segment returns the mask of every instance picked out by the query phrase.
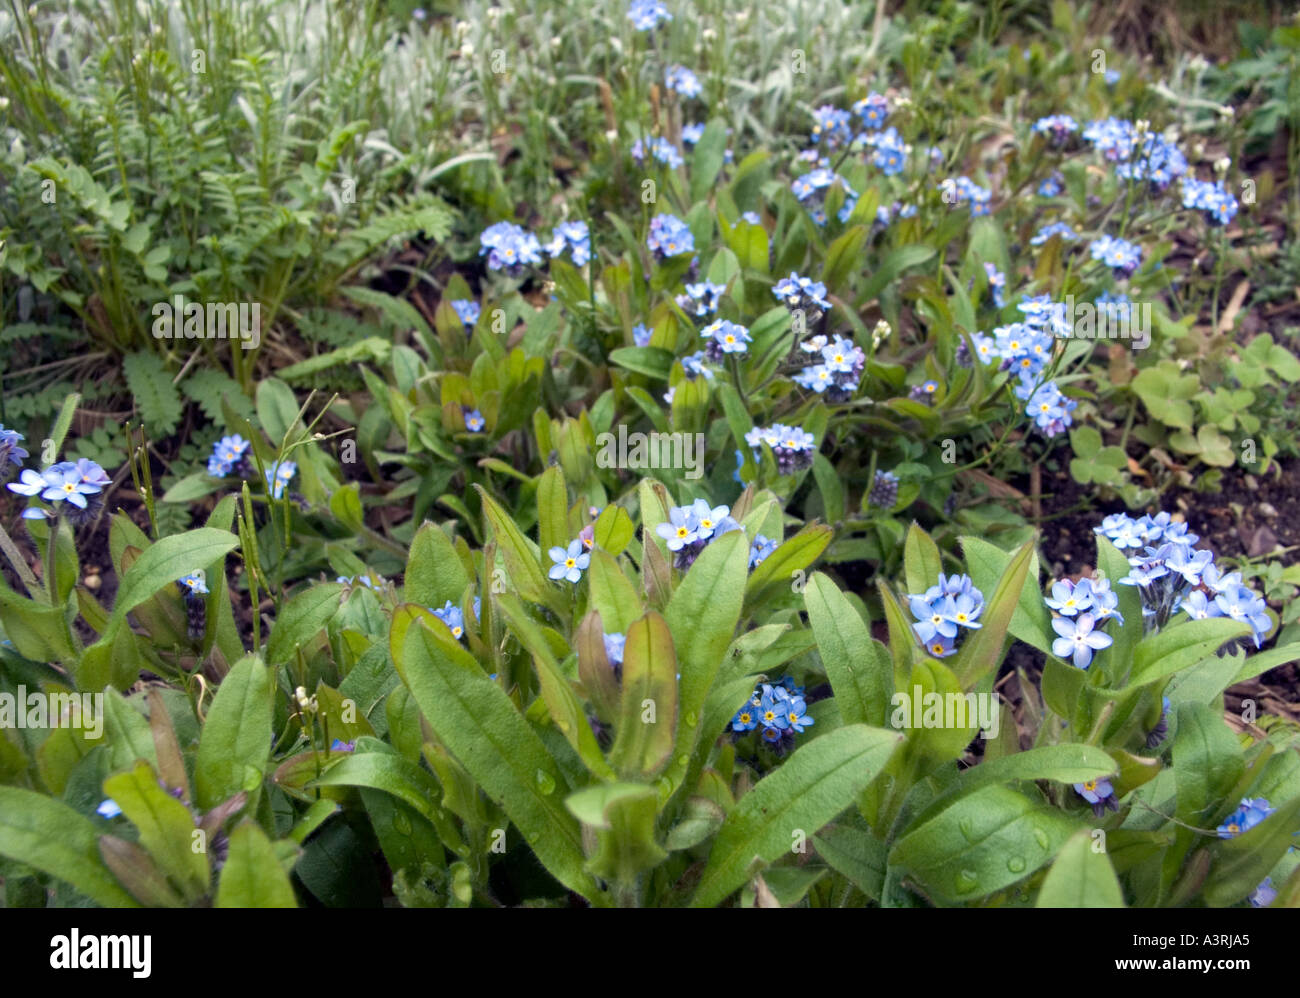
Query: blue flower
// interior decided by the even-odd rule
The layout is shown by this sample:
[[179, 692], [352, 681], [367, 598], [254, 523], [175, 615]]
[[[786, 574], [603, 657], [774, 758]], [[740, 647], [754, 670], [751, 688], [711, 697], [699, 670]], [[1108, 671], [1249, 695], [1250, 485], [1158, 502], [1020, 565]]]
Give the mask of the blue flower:
[[634, 345], [638, 347], [644, 347], [649, 345], [652, 335], [652, 330], [648, 329], [644, 324], [638, 323], [633, 327], [633, 335]]
[[570, 250], [573, 262], [577, 266], [582, 266], [590, 260], [590, 238], [587, 223], [581, 220], [563, 222], [555, 227], [551, 240], [544, 248], [548, 255], [554, 258], [565, 252], [566, 248]]
[[703, 135], [706, 126], [702, 123], [683, 125], [681, 132], [681, 139], [684, 144], [693, 146], [699, 142]]
[[466, 327], [471, 329], [477, 322], [481, 313], [481, 308], [478, 302], [467, 299], [455, 299], [450, 302], [451, 306]]
[[1271, 877], [1266, 877], [1247, 898], [1253, 907], [1267, 907], [1276, 899], [1278, 892], [1272, 885]]
[[661, 21], [666, 22], [674, 19], [660, 0], [631, 0], [628, 13], [628, 17], [638, 31], [649, 31], [654, 29]]
[[1068, 115], [1054, 115], [1038, 119], [1033, 126], [1032, 130], [1036, 133], [1045, 135], [1052, 139], [1056, 144], [1062, 144], [1074, 133], [1078, 131], [1079, 127], [1076, 121]]
[[516, 270], [527, 264], [541, 263], [541, 247], [535, 235], [512, 223], [500, 222], [486, 228], [480, 236], [481, 249], [479, 254], [488, 256], [488, 267], [492, 270]]
[[355, 745], [355, 741], [345, 741], [338, 738], [334, 738], [331, 743], [330, 748], [331, 751], [346, 752], [354, 751]]
[[1060, 195], [1064, 188], [1064, 179], [1059, 171], [1054, 171], [1051, 175], [1039, 184], [1036, 191], [1039, 196], [1050, 198]]
[[[744, 211], [741, 216], [742, 220], [752, 225], [759, 226], [761, 225], [761, 218], [757, 212], [751, 211]], [[683, 134], [683, 138], [685, 138], [685, 134]]]
[[829, 311], [831, 304], [825, 297], [827, 289], [824, 283], [815, 282], [792, 271], [789, 277], [778, 282], [772, 289], [775, 297], [791, 308], [815, 306], [822, 311]]
[[553, 580], [565, 579], [574, 585], [580, 580], [582, 573], [590, 564], [590, 554], [585, 551], [581, 539], [576, 539], [569, 543], [567, 550], [558, 546], [550, 548], [548, 553], [554, 563], [549, 572], [549, 578]]
[[690, 507], [673, 507], [669, 512], [669, 522], [658, 524], [656, 530], [659, 536], [665, 539], [669, 551], [676, 552], [699, 539], [697, 531], [698, 527]]
[[640, 164], [644, 159], [647, 147], [651, 156], [658, 162], [674, 169], [684, 165], [684, 160], [677, 148], [664, 137], [653, 137], [646, 143], [639, 139], [635, 141], [630, 149], [631, 156]]
[[790, 726], [789, 713], [788, 709], [790, 700], [788, 692], [782, 687], [763, 684], [758, 709], [758, 721], [767, 729], [777, 729], [783, 731]]
[[1238, 808], [1218, 827], [1217, 832], [1220, 838], [1228, 839], [1233, 838], [1253, 828], [1263, 821], [1274, 810], [1267, 799], [1261, 798], [1252, 799], [1244, 798]]
[[462, 407], [463, 411], [466, 430], [470, 432], [481, 432], [485, 426], [485, 420], [482, 414], [479, 410], [466, 407]]
[[803, 732], [810, 725], [816, 722], [805, 713], [807, 709], [805, 700], [801, 697], [791, 695], [785, 705], [785, 713], [788, 729], [797, 734]]
[[716, 312], [722, 295], [726, 290], [726, 285], [713, 283], [706, 280], [701, 282], [692, 284], [688, 283], [685, 287], [686, 294], [677, 296], [676, 301], [681, 308], [697, 317], [702, 317]]
[[1059, 235], [1064, 240], [1073, 240], [1078, 238], [1078, 234], [1074, 232], [1070, 226], [1062, 221], [1043, 226], [1030, 241], [1030, 245], [1037, 246], [1043, 245], [1054, 236]]
[[1090, 805], [1101, 803], [1114, 794], [1113, 787], [1109, 779], [1103, 778], [1074, 784], [1074, 788]]
[[1224, 188], [1222, 182], [1204, 182], [1191, 178], [1185, 178], [1182, 183], [1182, 202], [1185, 208], [1199, 209], [1205, 212], [1213, 223], [1224, 226], [1234, 218], [1238, 210], [1238, 203], [1233, 195]]
[[1248, 623], [1252, 630], [1252, 637], [1256, 648], [1260, 647], [1262, 639], [1272, 629], [1272, 623], [1266, 612], [1266, 602], [1245, 586], [1238, 586], [1216, 596], [1214, 602], [1225, 616]]
[[719, 526], [723, 521], [729, 518], [729, 506], [723, 505], [711, 508], [705, 499], [696, 499], [690, 508], [690, 516], [695, 525], [696, 538], [702, 540], [707, 540], [713, 537]]
[[236, 434], [223, 437], [214, 444], [213, 452], [208, 461], [208, 473], [216, 477], [225, 477], [250, 449], [251, 443]]
[[96, 812], [103, 817], [109, 819], [122, 815], [122, 810], [118, 804], [110, 798], [105, 800], [96, 808]]
[[31, 469], [24, 469], [21, 473], [19, 482], [8, 483], [7, 488], [16, 493], [30, 497], [35, 497], [48, 488], [49, 484], [41, 474]]
[[949, 615], [956, 612], [952, 596], [944, 595], [930, 602], [920, 596], [910, 596], [909, 601], [909, 610], [917, 620], [912, 626], [921, 642], [927, 644], [937, 635], [944, 638], [955, 638], [958, 629], [957, 624]]
[[732, 730], [736, 732], [745, 732], [753, 730], [758, 725], [758, 712], [755, 704], [747, 703], [737, 711], [731, 722]]
[[449, 599], [442, 608], [431, 608], [431, 612], [448, 627], [455, 639], [461, 639], [464, 633], [464, 627], [465, 623], [463, 613], [460, 608], [454, 605]]
[[1044, 600], [1047, 606], [1065, 616], [1070, 617], [1091, 609], [1092, 605], [1091, 585], [1085, 578], [1077, 586], [1067, 578], [1054, 583], [1051, 590], [1051, 596]]
[[692, 233], [682, 220], [670, 214], [661, 213], [655, 216], [650, 223], [647, 245], [652, 252], [663, 258], [692, 253], [696, 250]]
[[619, 633], [604, 634], [603, 639], [607, 659], [612, 667], [621, 667], [623, 663], [626, 640], [625, 634]]
[[1094, 652], [1109, 647], [1114, 641], [1109, 635], [1094, 629], [1095, 619], [1090, 613], [1082, 613], [1075, 619], [1064, 617], [1053, 617], [1052, 626], [1059, 637], [1053, 641], [1052, 650], [1061, 659], [1071, 659], [1077, 668], [1087, 669], [1091, 663]]
[[0, 423], [0, 474], [6, 470], [5, 466], [10, 463], [17, 467], [21, 467], [23, 459], [29, 457], [29, 453], [18, 444], [24, 439], [24, 435], [14, 430], [6, 428]]
[[177, 583], [183, 593], [187, 595], [205, 595], [209, 593], [202, 572], [194, 572], [180, 578]]
[[1119, 238], [1104, 235], [1090, 243], [1089, 250], [1093, 259], [1099, 260], [1123, 275], [1130, 275], [1137, 269], [1141, 262], [1143, 250], [1140, 246]]
[[680, 65], [668, 66], [665, 72], [665, 84], [667, 91], [679, 93], [683, 98], [699, 97], [702, 91], [699, 81], [694, 72]]
[[297, 470], [297, 463], [290, 461], [284, 461], [273, 465], [265, 471], [267, 486], [273, 498], [278, 499], [282, 497], [284, 489], [296, 474]]
[[983, 265], [995, 307], [1000, 309], [1005, 306], [1004, 292], [1006, 283], [1006, 276], [993, 264], [986, 261]]
[[775, 540], [770, 540], [761, 534], [757, 534], [751, 544], [749, 558], [749, 569], [755, 568], [765, 560], [770, 554], [774, 552], [779, 543]]

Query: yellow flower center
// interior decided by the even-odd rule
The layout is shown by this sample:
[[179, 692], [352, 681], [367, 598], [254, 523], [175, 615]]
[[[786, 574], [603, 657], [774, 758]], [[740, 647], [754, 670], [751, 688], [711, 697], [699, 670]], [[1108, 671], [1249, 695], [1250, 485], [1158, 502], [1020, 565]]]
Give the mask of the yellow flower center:
[[566, 558], [564, 563], [565, 567], [570, 568], [574, 567], [576, 563], [574, 558]]
[[676, 531], [677, 537], [682, 538], [688, 535], [689, 532], [687, 528], [683, 527], [678, 527]]

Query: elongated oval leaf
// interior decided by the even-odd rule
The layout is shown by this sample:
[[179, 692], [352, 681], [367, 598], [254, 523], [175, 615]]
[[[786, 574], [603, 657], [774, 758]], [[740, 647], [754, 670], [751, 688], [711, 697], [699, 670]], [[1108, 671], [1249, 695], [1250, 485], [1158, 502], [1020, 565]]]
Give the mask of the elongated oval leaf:
[[139, 907], [138, 903], [106, 869], [97, 846], [98, 831], [92, 822], [62, 802], [22, 788], [0, 787], [0, 854], [67, 882], [78, 891], [105, 907]]
[[713, 907], [746, 882], [756, 862], [770, 863], [790, 850], [793, 834], [799, 831], [810, 837], [854, 801], [888, 761], [904, 737], [898, 733], [861, 725], [851, 725], [839, 728], [799, 748], [776, 770], [757, 783], [728, 815], [713, 842], [708, 861], [691, 902], [692, 907]]
[[298, 648], [308, 645], [320, 632], [339, 609], [343, 585], [336, 583], [319, 583], [308, 588], [288, 600], [281, 608], [266, 646], [266, 659], [272, 666], [292, 661]]
[[849, 601], [830, 578], [820, 572], [812, 576], [804, 593], [804, 600], [823, 665], [830, 681], [843, 719], [847, 724], [864, 723], [879, 727], [885, 724], [888, 704], [894, 688], [893, 668], [887, 651], [872, 638], [865, 623]]
[[248, 656], [238, 662], [223, 681], [206, 715], [195, 764], [195, 799], [201, 810], [208, 810], [243, 790], [250, 794], [249, 811], [254, 810], [271, 751], [273, 678], [270, 670], [259, 656]]
[[1035, 907], [1044, 908], [1124, 908], [1123, 894], [1113, 868], [1104, 851], [1096, 852], [1093, 848], [1094, 840], [1089, 830], [1080, 830], [1065, 843], [1048, 872], [1038, 893]]
[[254, 822], [246, 820], [236, 827], [230, 836], [227, 859], [222, 869], [215, 902], [216, 908], [298, 908], [293, 888], [276, 854], [275, 847], [263, 831]]
[[621, 712], [616, 739], [610, 753], [610, 762], [624, 778], [650, 777], [658, 773], [671, 756], [677, 724], [677, 659], [671, 634], [663, 617], [653, 611], [629, 627], [624, 651]]

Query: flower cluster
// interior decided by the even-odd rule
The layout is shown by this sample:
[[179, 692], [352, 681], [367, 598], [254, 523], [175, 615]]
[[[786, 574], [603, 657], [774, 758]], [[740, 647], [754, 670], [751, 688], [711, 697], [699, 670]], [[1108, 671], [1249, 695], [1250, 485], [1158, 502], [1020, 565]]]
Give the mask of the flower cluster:
[[525, 264], [538, 264], [542, 262], [541, 247], [536, 236], [517, 225], [507, 222], [500, 222], [486, 228], [480, 235], [481, 250], [480, 255], [488, 255], [487, 265], [490, 270], [504, 270], [513, 274], [520, 272]]
[[895, 128], [891, 127], [884, 131], [864, 133], [858, 137], [873, 150], [872, 163], [887, 176], [893, 176], [901, 173], [905, 166], [908, 148]]
[[673, 169], [684, 165], [684, 160], [677, 148], [664, 137], [654, 137], [644, 143], [639, 139], [634, 142], [630, 150], [631, 155], [636, 162], [640, 163], [644, 160], [647, 148], [649, 153], [656, 161]]
[[820, 166], [808, 173], [798, 177], [791, 183], [791, 189], [797, 200], [809, 208], [810, 213], [815, 223], [822, 226], [827, 222], [823, 204], [830, 189], [837, 181], [842, 187], [845, 194], [845, 200], [836, 217], [842, 222], [847, 221], [857, 203], [859, 195], [844, 178], [828, 167]]
[[700, 335], [708, 339], [704, 353], [707, 360], [716, 362], [722, 359], [724, 355], [746, 353], [752, 339], [747, 328], [743, 326], [725, 319], [717, 319], [700, 330]]
[[1203, 182], [1190, 177], [1182, 179], [1182, 203], [1185, 208], [1203, 210], [1215, 224], [1225, 225], [1234, 218], [1238, 210], [1238, 203], [1235, 197], [1224, 188], [1222, 182]]
[[661, 259], [695, 252], [695, 246], [692, 233], [682, 220], [670, 214], [658, 214], [651, 220], [646, 246]]
[[810, 136], [810, 141], [815, 144], [824, 142], [827, 149], [832, 150], [850, 141], [852, 137], [852, 124], [849, 112], [830, 105], [824, 105], [813, 110], [814, 123]]
[[544, 247], [547, 254], [553, 258], [560, 256], [567, 250], [571, 253], [572, 260], [575, 266], [582, 266], [590, 260], [590, 237], [587, 222], [580, 220], [561, 222], [554, 228], [551, 240]]
[[745, 434], [745, 441], [752, 449], [757, 460], [762, 444], [766, 444], [771, 448], [780, 474], [791, 474], [810, 467], [817, 449], [813, 435], [797, 427], [790, 427], [778, 422], [767, 428], [756, 427]]
[[866, 97], [854, 103], [852, 107], [853, 113], [857, 115], [865, 128], [872, 130], [878, 130], [882, 128], [890, 113], [889, 102], [885, 97], [877, 93], [873, 92]]
[[685, 285], [685, 294], [676, 296], [676, 302], [683, 310], [697, 317], [703, 317], [716, 312], [721, 296], [726, 290], [726, 285], [713, 283], [706, 280], [697, 283], [689, 283]]
[[939, 185], [938, 189], [942, 191], [944, 202], [951, 204], [959, 204], [969, 202], [971, 216], [976, 217], [990, 214], [992, 190], [978, 186], [968, 177], [963, 175], [956, 178], [949, 178]]
[[1032, 127], [1033, 132], [1047, 136], [1055, 145], [1064, 145], [1079, 129], [1078, 123], [1071, 117], [1067, 115], [1051, 115], [1037, 120]]
[[1055, 222], [1041, 227], [1038, 231], [1030, 240], [1031, 246], [1040, 246], [1044, 244], [1054, 236], [1060, 236], [1063, 241], [1068, 240], [1072, 241], [1078, 238], [1078, 234], [1065, 222]]
[[1144, 619], [1147, 630], [1162, 628], [1180, 608], [1192, 619], [1227, 617], [1249, 624], [1256, 649], [1272, 627], [1264, 599], [1243, 584], [1240, 572], [1224, 573], [1214, 564], [1212, 551], [1193, 548], [1200, 537], [1189, 532], [1186, 523], [1174, 522], [1168, 512], [1136, 519], [1120, 513], [1107, 516], [1094, 531], [1106, 537], [1122, 552], [1135, 550], [1141, 553], [1128, 557], [1131, 572], [1118, 583], [1137, 586], [1142, 598]]
[[1091, 665], [1094, 653], [1113, 645], [1113, 638], [1099, 629], [1112, 618], [1118, 619], [1122, 626], [1124, 620], [1118, 609], [1118, 594], [1111, 590], [1109, 580], [1084, 578], [1076, 582], [1066, 579], [1059, 580], [1053, 584], [1050, 595], [1043, 602], [1058, 614], [1052, 618], [1052, 626], [1058, 637], [1053, 641], [1052, 650], [1059, 658], [1072, 662], [1078, 669], [1086, 669]]
[[786, 676], [777, 684], [762, 684], [756, 688], [749, 701], [732, 717], [731, 726], [736, 737], [759, 728], [764, 744], [786, 748], [793, 744], [794, 737], [816, 722], [807, 713], [804, 689], [795, 685], [792, 677]]
[[684, 97], [688, 98], [699, 97], [702, 92], [701, 84], [694, 72], [680, 65], [672, 65], [665, 70], [665, 86], [668, 92], [675, 92]]
[[24, 435], [14, 430], [7, 429], [0, 423], [0, 475], [5, 475], [8, 471], [9, 464], [21, 468], [24, 459], [29, 456], [29, 452], [20, 446], [20, 441], [24, 440]]
[[805, 367], [793, 380], [801, 386], [826, 395], [829, 402], [847, 401], [857, 389], [866, 361], [865, 352], [848, 338], [837, 337], [828, 344], [825, 336], [814, 336], [800, 345], [808, 353], [820, 353], [820, 363]]
[[944, 576], [941, 572], [937, 586], [932, 586], [923, 594], [908, 594], [909, 610], [915, 619], [913, 630], [929, 653], [938, 658], [948, 657], [956, 652], [967, 632], [982, 627], [978, 620], [984, 608], [984, 596], [967, 575]]
[[898, 476], [891, 472], [876, 470], [874, 477], [873, 484], [868, 494], [868, 502], [870, 506], [886, 510], [892, 509], [897, 501], [899, 482]]
[[1077, 406], [1077, 401], [1062, 394], [1054, 381], [1048, 381], [1034, 388], [1027, 401], [1025, 414], [1034, 421], [1035, 425], [1046, 437], [1051, 438], [1064, 431], [1073, 421], [1071, 413]]
[[466, 328], [468, 333], [478, 321], [481, 313], [480, 305], [475, 301], [467, 299], [454, 299], [449, 303]]
[[681, 570], [686, 571], [712, 539], [728, 532], [741, 529], [740, 524], [730, 516], [730, 508], [724, 504], [713, 508], [705, 499], [696, 499], [691, 506], [671, 507], [668, 521], [657, 526], [656, 533], [666, 541], [667, 549], [675, 555], [674, 564]]
[[281, 499], [286, 487], [296, 474], [297, 470], [297, 463], [286, 460], [273, 465], [264, 472], [268, 491], [274, 499]]
[[658, 0], [632, 0], [629, 7], [628, 16], [637, 31], [649, 31], [658, 26], [661, 21], [666, 22], [673, 19], [664, 4]]
[[208, 459], [207, 470], [209, 475], [222, 478], [238, 468], [239, 477], [247, 477], [251, 472], [248, 460], [251, 444], [240, 435], [236, 434], [223, 437], [213, 445], [213, 452]]
[[1104, 235], [1090, 243], [1089, 250], [1092, 257], [1126, 276], [1131, 275], [1140, 265], [1142, 257], [1142, 248], [1134, 243], [1115, 237]]
[[75, 462], [59, 462], [39, 473], [31, 469], [22, 470], [19, 482], [9, 483], [7, 487], [13, 492], [32, 498], [38, 497], [52, 505], [51, 509], [31, 505], [21, 514], [24, 519], [44, 519], [62, 515], [75, 525], [81, 525], [93, 519], [103, 507], [102, 489], [111, 483], [111, 479], [97, 463], [83, 458]]
[[1159, 135], [1152, 133], [1145, 122], [1134, 123], [1111, 117], [1091, 122], [1082, 131], [1082, 136], [1109, 160], [1115, 163], [1116, 175], [1125, 180], [1146, 180], [1158, 191], [1163, 191], [1173, 181], [1187, 172], [1188, 165], [1185, 157], [1176, 145]]
[[773, 295], [792, 311], [811, 309], [816, 309], [819, 313], [831, 310], [831, 304], [825, 297], [827, 290], [823, 282], [815, 282], [792, 271], [789, 277], [778, 281], [772, 289]]

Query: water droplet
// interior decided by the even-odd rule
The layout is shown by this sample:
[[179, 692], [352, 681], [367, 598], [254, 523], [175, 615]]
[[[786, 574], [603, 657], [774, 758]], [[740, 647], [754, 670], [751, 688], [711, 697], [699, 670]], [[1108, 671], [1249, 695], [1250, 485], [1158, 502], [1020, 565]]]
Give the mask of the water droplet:
[[535, 777], [538, 787], [542, 793], [548, 795], [554, 792], [556, 788], [556, 784], [553, 778], [547, 773], [539, 769], [536, 772]]
[[527, 836], [527, 839], [530, 844], [536, 845], [540, 838], [540, 833], [534, 831]]
[[682, 755], [677, 758], [676, 765], [680, 768], [685, 769], [689, 764], [689, 755]]
[[561, 733], [567, 735], [570, 729], [570, 724], [566, 721], [561, 719], [557, 719], [556, 724]]
[[688, 727], [695, 727], [698, 722], [698, 718], [695, 712], [688, 712], [685, 717], [685, 722]]
[[393, 822], [394, 829], [401, 835], [410, 835], [412, 831], [412, 825], [405, 813], [399, 811], [394, 815]]
[[1046, 850], [1050, 848], [1050, 840], [1045, 830], [1040, 827], [1035, 826], [1033, 829], [1033, 835], [1039, 846]]
[[975, 890], [978, 886], [978, 880], [976, 872], [965, 870], [961, 870], [956, 877], [956, 886], [959, 893], [969, 893]]
[[961, 817], [958, 822], [959, 828], [964, 837], [971, 841], [974, 841], [973, 822], [971, 818], [967, 817]]
[[1024, 858], [1019, 856], [1013, 856], [1007, 860], [1007, 867], [1010, 872], [1019, 874], [1024, 871], [1026, 867], [1026, 862]]
[[241, 785], [242, 789], [251, 793], [259, 788], [261, 785], [263, 777], [262, 771], [250, 765], [246, 765], [244, 769], [244, 777]]

